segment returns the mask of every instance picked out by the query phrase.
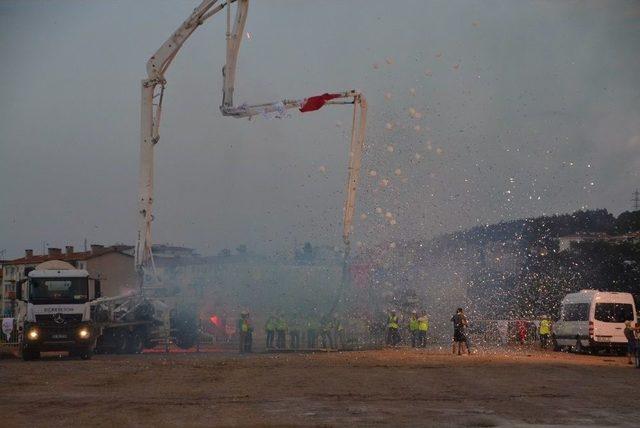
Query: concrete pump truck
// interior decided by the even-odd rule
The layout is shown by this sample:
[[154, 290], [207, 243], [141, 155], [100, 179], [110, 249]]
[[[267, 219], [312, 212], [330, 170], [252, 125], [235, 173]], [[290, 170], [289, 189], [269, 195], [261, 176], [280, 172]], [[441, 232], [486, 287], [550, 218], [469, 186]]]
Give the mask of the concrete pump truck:
[[[151, 235], [154, 170], [154, 149], [159, 140], [159, 130], [166, 79], [165, 73], [180, 49], [193, 32], [209, 18], [226, 8], [226, 60], [223, 69], [223, 95], [220, 110], [224, 116], [243, 118], [272, 114], [280, 115], [286, 110], [296, 108], [303, 113], [318, 110], [325, 105], [353, 105], [351, 139], [345, 195], [342, 239], [344, 243], [343, 286], [347, 281], [347, 264], [350, 246], [350, 235], [355, 208], [356, 194], [365, 135], [367, 104], [363, 94], [354, 90], [323, 94], [300, 99], [284, 99], [280, 101], [253, 105], [243, 104], [234, 107], [233, 100], [237, 60], [248, 11], [249, 0], [203, 0], [183, 23], [161, 46], [146, 63], [147, 77], [141, 82], [141, 109], [138, 231], [135, 250], [135, 266], [140, 279], [139, 291], [124, 296], [100, 297], [100, 281], [90, 277], [89, 273], [62, 262], [47, 262], [36, 267], [18, 287], [18, 310], [17, 321], [23, 359], [37, 358], [41, 351], [61, 350], [88, 360], [94, 351], [139, 352], [160, 342], [167, 344], [171, 341], [184, 348], [192, 346], [197, 335], [196, 321], [177, 310], [174, 298], [168, 292], [157, 272], [153, 257]], [[235, 3], [235, 17], [232, 19], [231, 6]]]

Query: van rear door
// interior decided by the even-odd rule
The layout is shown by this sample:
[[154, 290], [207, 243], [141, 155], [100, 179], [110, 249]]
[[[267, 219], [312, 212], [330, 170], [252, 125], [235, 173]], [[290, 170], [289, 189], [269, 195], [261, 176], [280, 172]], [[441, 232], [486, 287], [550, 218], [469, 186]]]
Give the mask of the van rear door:
[[624, 333], [625, 321], [634, 321], [634, 309], [632, 303], [596, 302], [594, 313], [594, 338], [596, 342], [627, 343]]
[[576, 337], [580, 337], [583, 342], [583, 347], [587, 345], [589, 330], [589, 322], [590, 304], [583, 302], [563, 302], [561, 310], [561, 318], [558, 322], [554, 324], [554, 332], [557, 342], [564, 346], [573, 346], [576, 342]]

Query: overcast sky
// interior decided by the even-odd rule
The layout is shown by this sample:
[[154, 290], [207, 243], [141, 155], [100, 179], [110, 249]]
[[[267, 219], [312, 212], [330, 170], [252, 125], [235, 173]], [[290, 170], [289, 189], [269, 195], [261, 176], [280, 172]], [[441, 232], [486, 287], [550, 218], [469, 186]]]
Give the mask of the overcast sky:
[[[591, 208], [606, 208], [616, 214], [631, 207], [632, 191], [640, 185], [640, 1], [618, 1], [324, 0], [253, 0], [239, 61], [235, 101], [256, 103], [353, 88], [364, 90], [370, 105], [367, 146], [358, 201], [354, 241], [369, 243], [418, 236], [427, 237], [483, 223]], [[136, 228], [140, 85], [146, 61], [197, 5], [198, 0], [79, 1], [0, 1], [0, 248], [7, 258], [20, 255], [24, 249], [92, 243], [134, 243]], [[224, 59], [224, 15], [218, 15], [197, 30], [183, 48], [167, 74], [168, 84], [156, 160], [154, 242], [193, 246], [206, 255], [244, 243], [258, 252], [292, 248], [295, 242], [340, 243], [343, 194], [349, 140], [350, 110], [333, 107], [284, 119], [239, 120], [220, 117], [221, 69]], [[421, 118], [410, 117], [412, 107]]]

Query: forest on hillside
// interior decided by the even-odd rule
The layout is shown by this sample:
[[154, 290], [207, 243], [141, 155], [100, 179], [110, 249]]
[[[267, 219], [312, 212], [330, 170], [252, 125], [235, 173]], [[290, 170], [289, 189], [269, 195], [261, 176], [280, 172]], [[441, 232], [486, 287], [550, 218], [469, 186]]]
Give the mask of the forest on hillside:
[[[382, 290], [386, 300], [377, 306], [412, 306], [414, 301], [427, 300], [427, 305], [436, 308], [446, 301], [447, 290], [464, 288], [466, 296], [458, 300], [480, 318], [532, 318], [547, 314], [553, 317], [558, 315], [560, 301], [565, 294], [587, 288], [631, 292], [638, 299], [640, 295], [640, 237], [614, 240], [609, 238], [640, 231], [640, 211], [625, 212], [616, 217], [604, 209], [525, 219], [478, 227], [428, 240], [417, 239], [402, 243], [397, 243], [391, 248], [380, 246], [359, 258], [372, 264], [371, 284]], [[569, 249], [560, 252], [559, 238], [576, 235], [593, 236], [591, 240], [573, 243]], [[414, 296], [408, 303], [404, 296]]]

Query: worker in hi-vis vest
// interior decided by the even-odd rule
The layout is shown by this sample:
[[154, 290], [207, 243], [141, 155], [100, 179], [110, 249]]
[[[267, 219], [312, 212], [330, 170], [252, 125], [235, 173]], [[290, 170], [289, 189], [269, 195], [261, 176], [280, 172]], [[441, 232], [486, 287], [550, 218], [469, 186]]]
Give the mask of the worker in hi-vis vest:
[[546, 349], [549, 346], [551, 334], [552, 327], [552, 323], [548, 316], [544, 315], [542, 320], [540, 322], [539, 331], [539, 335], [542, 349]]
[[429, 327], [429, 323], [427, 313], [423, 310], [421, 315], [418, 319], [418, 346], [423, 348], [426, 347], [426, 334]]
[[274, 347], [274, 341], [276, 325], [276, 318], [272, 313], [267, 320], [265, 325], [266, 341], [266, 349], [270, 349]]
[[386, 344], [389, 346], [396, 346], [400, 342], [399, 327], [399, 319], [397, 314], [395, 310], [391, 310], [387, 320], [387, 329]]
[[249, 315], [249, 311], [242, 311], [238, 324], [239, 336], [239, 347], [240, 353], [252, 352], [252, 333], [253, 329], [250, 322]]
[[418, 320], [417, 311], [413, 310], [409, 321], [409, 329], [411, 336], [411, 345], [413, 348], [417, 347], [418, 341]]
[[281, 349], [286, 349], [286, 335], [288, 328], [287, 322], [282, 312], [278, 312], [276, 320], [275, 328], [276, 336], [276, 348]]

